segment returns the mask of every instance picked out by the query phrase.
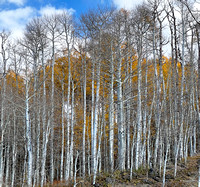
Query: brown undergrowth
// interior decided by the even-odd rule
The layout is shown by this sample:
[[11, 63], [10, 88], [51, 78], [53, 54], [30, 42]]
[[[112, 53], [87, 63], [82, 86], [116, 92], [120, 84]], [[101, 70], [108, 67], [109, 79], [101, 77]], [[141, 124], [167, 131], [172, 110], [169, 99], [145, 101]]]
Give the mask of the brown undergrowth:
[[[77, 187], [88, 187], [92, 186], [99, 187], [129, 187], [133, 186], [140, 187], [161, 187], [162, 185], [162, 173], [160, 177], [158, 171], [153, 169], [139, 168], [139, 170], [132, 173], [132, 179], [130, 179], [130, 173], [129, 171], [121, 172], [117, 170], [112, 174], [103, 172], [97, 175], [96, 181], [96, 185], [92, 185], [92, 175], [91, 177], [87, 177], [84, 181], [80, 179], [77, 179]], [[175, 178], [174, 177], [174, 165], [172, 164], [168, 164], [166, 171], [166, 181], [165, 186], [168, 187], [197, 187], [198, 185], [198, 160], [200, 163], [200, 154], [196, 155], [188, 158], [186, 163], [184, 160], [180, 161], [177, 167], [177, 174]], [[73, 181], [71, 181], [68, 185], [61, 183], [55, 182], [53, 186], [63, 187], [66, 186], [73, 186]]]

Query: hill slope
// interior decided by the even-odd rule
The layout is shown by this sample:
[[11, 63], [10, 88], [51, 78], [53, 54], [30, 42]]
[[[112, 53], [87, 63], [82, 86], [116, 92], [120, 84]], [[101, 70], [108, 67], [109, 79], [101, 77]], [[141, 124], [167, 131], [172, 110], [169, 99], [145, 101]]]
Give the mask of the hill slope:
[[[131, 181], [130, 178], [129, 172], [121, 172], [117, 171], [112, 175], [103, 173], [98, 176], [97, 179], [95, 187], [96, 186], [104, 186], [127, 187], [132, 186], [145, 187], [150, 186], [154, 187], [158, 187], [162, 186], [162, 176], [160, 177], [158, 173], [159, 172], [152, 169], [149, 170], [141, 169], [139, 171], [135, 172], [133, 172], [133, 177]], [[168, 187], [197, 187], [198, 185], [198, 162], [200, 162], [200, 154], [198, 154], [192, 157], [188, 157], [188, 159], [186, 163], [183, 161], [178, 164], [177, 171], [177, 175], [174, 179], [174, 165], [171, 165], [173, 164], [167, 166], [166, 177], [166, 181], [165, 186]], [[85, 184], [87, 186], [89, 186], [89, 183]]]

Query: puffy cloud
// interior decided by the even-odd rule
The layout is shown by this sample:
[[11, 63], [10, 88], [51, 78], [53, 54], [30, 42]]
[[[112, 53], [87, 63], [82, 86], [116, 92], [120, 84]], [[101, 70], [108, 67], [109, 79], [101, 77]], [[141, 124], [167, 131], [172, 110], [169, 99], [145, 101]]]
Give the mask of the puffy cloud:
[[195, 2], [193, 6], [194, 10], [196, 11], [200, 11], [200, 2]]
[[72, 9], [66, 9], [68, 10], [64, 9], [56, 9], [55, 7], [48, 5], [46, 6], [41, 8], [39, 12], [40, 15], [42, 16], [47, 15], [51, 15], [57, 13], [62, 13], [64, 10], [70, 12], [68, 13], [72, 14], [76, 11], [75, 10], [71, 8]]
[[25, 8], [20, 8], [12, 10], [8, 10], [0, 11], [0, 27], [1, 31], [3, 29], [11, 31], [13, 34], [13, 35], [17, 36], [21, 35], [23, 29], [26, 23], [34, 16], [35, 16], [35, 12], [36, 12], [34, 8], [30, 7], [23, 7]]
[[24, 5], [25, 4], [25, 0], [8, 0], [9, 3], [11, 3], [21, 6], [19, 5]]
[[25, 4], [26, 0], [0, 0], [0, 4], [10, 3], [14, 4], [18, 6], [23, 6]]
[[119, 8], [124, 8], [128, 10], [131, 9], [136, 6], [142, 3], [144, 1], [142, 0], [113, 0], [113, 3]]
[[[0, 11], [0, 31], [4, 29], [5, 30], [11, 31], [12, 35], [14, 38], [18, 38], [22, 36], [25, 26], [32, 18], [36, 16], [51, 15], [55, 13], [59, 13], [64, 12], [62, 11], [66, 9], [57, 9], [54, 7], [50, 6], [46, 6], [38, 10], [32, 7], [17, 8], [17, 9], [10, 10], [6, 10]], [[73, 9], [69, 9], [67, 10], [69, 13], [73, 13], [74, 11]]]

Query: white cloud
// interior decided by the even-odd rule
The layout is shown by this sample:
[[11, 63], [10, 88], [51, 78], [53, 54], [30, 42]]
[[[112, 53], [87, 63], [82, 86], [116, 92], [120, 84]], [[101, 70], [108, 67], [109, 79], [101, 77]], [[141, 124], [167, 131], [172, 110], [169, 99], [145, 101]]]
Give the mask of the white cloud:
[[25, 4], [25, 0], [8, 0], [9, 3], [12, 3], [18, 5], [18, 6], [23, 5]]
[[[4, 29], [4, 30], [11, 31], [13, 38], [18, 38], [22, 36], [23, 35], [23, 31], [25, 27], [26, 24], [34, 17], [38, 15], [40, 16], [47, 15], [51, 15], [55, 13], [59, 13], [64, 12], [62, 11], [66, 9], [56, 9], [55, 7], [49, 6], [45, 6], [47, 7], [44, 7], [39, 10], [37, 10], [32, 7], [27, 7], [10, 10], [6, 10], [0, 11], [0, 31]], [[73, 9], [69, 9], [68, 12], [72, 14], [74, 11]], [[16, 1], [18, 0], [14, 0]]]
[[128, 10], [131, 9], [140, 4], [144, 1], [142, 0], [113, 0], [113, 2], [117, 7], [118, 8], [124, 8]]
[[35, 14], [35, 9], [34, 9], [30, 7], [26, 7], [24, 8], [20, 8], [12, 10], [5, 10], [0, 12], [0, 27], [1, 31], [3, 29], [8, 30], [12, 32], [14, 36], [18, 36], [22, 34], [22, 31], [25, 25]]
[[196, 11], [200, 11], [200, 2], [195, 2], [193, 6], [194, 10]]
[[70, 13], [71, 14], [72, 14], [76, 11], [75, 10], [71, 8], [72, 9], [66, 9], [68, 10], [64, 9], [56, 9], [55, 7], [48, 5], [46, 6], [41, 8], [39, 12], [40, 15], [42, 16], [46, 15], [50, 15], [58, 13], [58, 14], [64, 12], [62, 11], [66, 11]]
[[18, 6], [23, 6], [25, 4], [26, 0], [0, 0], [0, 4], [10, 3], [14, 4]]

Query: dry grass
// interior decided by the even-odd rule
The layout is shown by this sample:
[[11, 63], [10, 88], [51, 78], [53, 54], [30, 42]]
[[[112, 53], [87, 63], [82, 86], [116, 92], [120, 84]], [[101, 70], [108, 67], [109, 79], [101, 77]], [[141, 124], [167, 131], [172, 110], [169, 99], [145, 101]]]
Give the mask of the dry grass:
[[[148, 174], [148, 170], [144, 168], [140, 168], [138, 171], [134, 171], [132, 180], [130, 180], [130, 172], [121, 172], [118, 170], [113, 173], [114, 174], [106, 173], [99, 173], [96, 179], [96, 187], [129, 187], [133, 186], [140, 187], [161, 187], [162, 185], [162, 177], [159, 177], [159, 176], [156, 170], [152, 175]], [[199, 154], [192, 157], [188, 157], [187, 163], [185, 164], [184, 160], [179, 163], [177, 169], [177, 175], [175, 179], [173, 178], [174, 170], [174, 165], [170, 164], [167, 166], [166, 177], [166, 187], [197, 187], [198, 185], [198, 160], [200, 160], [200, 154]], [[92, 187], [92, 177], [88, 178], [84, 181], [81, 179], [77, 179], [77, 187]], [[55, 181], [53, 185], [50, 186], [54, 187], [55, 186], [60, 187], [73, 186], [73, 183], [67, 185], [61, 182], [57, 181]], [[45, 186], [49, 186], [51, 185], [47, 185]]]

